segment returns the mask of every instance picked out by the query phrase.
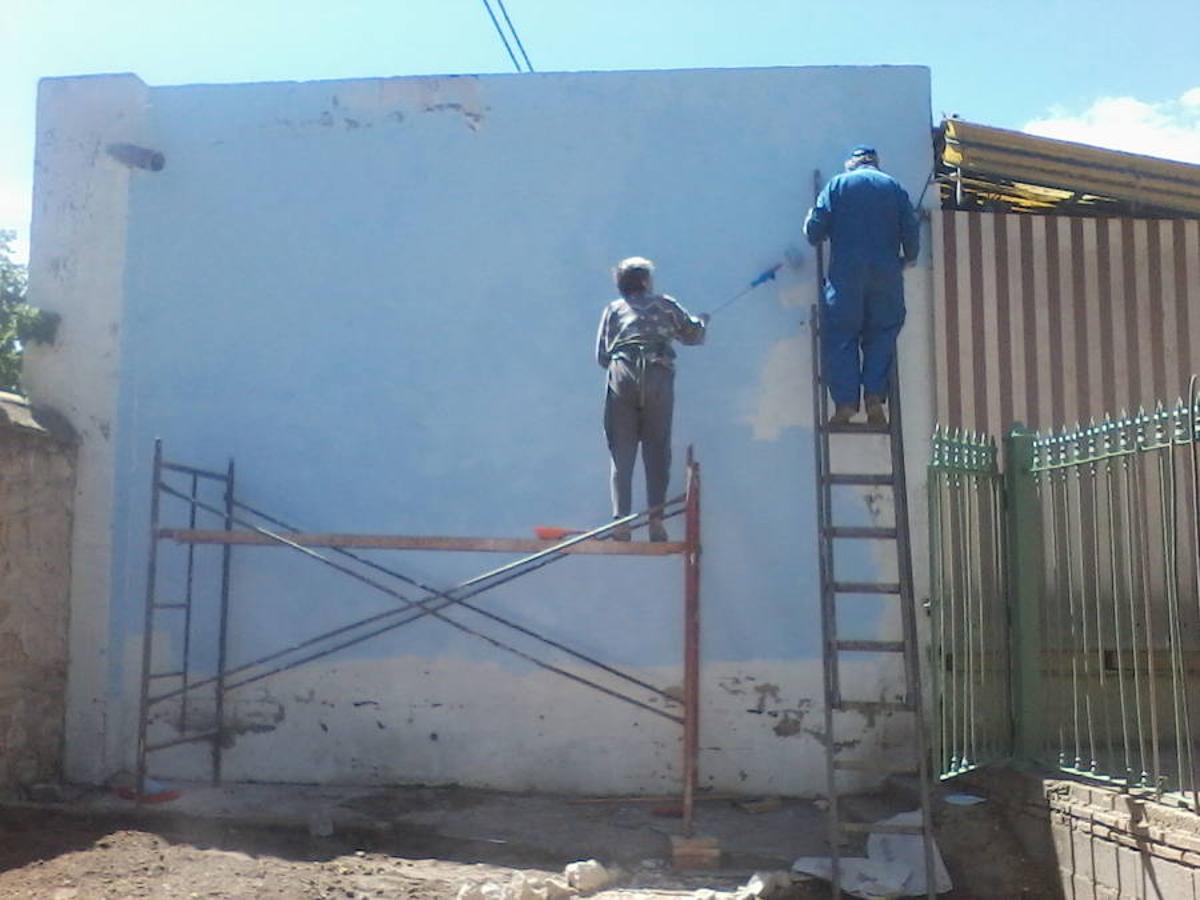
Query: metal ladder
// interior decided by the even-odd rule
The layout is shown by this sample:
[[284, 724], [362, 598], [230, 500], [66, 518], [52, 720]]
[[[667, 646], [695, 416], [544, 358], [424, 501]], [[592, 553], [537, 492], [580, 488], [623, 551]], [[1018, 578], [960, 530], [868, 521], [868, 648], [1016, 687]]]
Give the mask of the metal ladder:
[[[822, 634], [823, 642], [825, 739], [829, 813], [829, 834], [833, 896], [841, 896], [841, 842], [848, 834], [879, 833], [919, 834], [923, 838], [927, 893], [930, 900], [936, 897], [930, 764], [922, 705], [905, 473], [899, 381], [895, 365], [891, 373], [887, 427], [864, 424], [829, 425], [829, 400], [821, 365], [819, 310], [814, 305], [810, 320], [813, 360], [813, 395]], [[848, 771], [919, 777], [921, 825], [882, 824], [844, 820], [838, 794], [838, 773]], [[864, 762], [840, 759], [836, 729], [837, 714], [849, 711], [870, 714], [912, 714], [915, 758], [896, 764]], [[845, 652], [902, 654], [905, 674], [905, 697], [899, 701], [868, 701], [843, 698], [839, 677], [840, 656]], [[843, 640], [838, 633], [838, 597], [847, 594], [894, 596], [900, 604], [902, 636], [891, 640]], [[895, 544], [899, 582], [856, 582], [835, 580], [835, 541], [878, 540]], [[895, 526], [838, 526], [833, 519], [833, 486], [889, 487], [894, 495]], [[831, 465], [830, 434], [858, 436], [883, 435], [889, 436], [891, 471], [887, 473], [834, 473]], [[818, 247], [818, 277], [823, 290], [824, 258]]]

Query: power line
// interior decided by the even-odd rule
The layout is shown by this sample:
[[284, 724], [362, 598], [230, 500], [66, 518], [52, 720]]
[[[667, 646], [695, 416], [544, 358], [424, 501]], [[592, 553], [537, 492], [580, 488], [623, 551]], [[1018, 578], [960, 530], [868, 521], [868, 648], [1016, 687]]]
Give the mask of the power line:
[[488, 14], [505, 49], [513, 63], [515, 68], [519, 72], [523, 71], [516, 57], [488, 1], [489, 0], [481, 0]]
[[526, 67], [529, 72], [533, 72], [534, 70], [517, 31], [508, 14], [503, 0], [496, 0], [510, 31], [525, 62]]

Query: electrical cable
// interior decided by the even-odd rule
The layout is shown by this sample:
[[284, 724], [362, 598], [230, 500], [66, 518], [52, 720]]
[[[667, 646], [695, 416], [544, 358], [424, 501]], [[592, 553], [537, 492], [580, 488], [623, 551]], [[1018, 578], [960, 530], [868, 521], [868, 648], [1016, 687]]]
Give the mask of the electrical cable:
[[490, 5], [489, 0], [481, 0], [494, 26], [497, 33], [517, 72], [522, 72], [522, 68], [513, 51], [505, 34]]
[[527, 71], [532, 73], [534, 70], [517, 31], [508, 14], [503, 0], [496, 0], [498, 5], [519, 50], [526, 64]]

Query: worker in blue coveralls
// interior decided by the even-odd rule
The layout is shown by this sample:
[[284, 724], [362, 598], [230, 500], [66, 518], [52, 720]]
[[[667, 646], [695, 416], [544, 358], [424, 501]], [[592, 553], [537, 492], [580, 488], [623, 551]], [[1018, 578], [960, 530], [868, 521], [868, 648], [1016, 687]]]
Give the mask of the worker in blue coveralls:
[[[653, 262], [638, 256], [620, 261], [614, 273], [619, 296], [605, 307], [599, 326], [596, 350], [597, 363], [608, 372], [603, 424], [611, 459], [611, 495], [614, 519], [631, 514], [632, 476], [639, 443], [645, 472], [647, 501], [651, 511], [649, 518], [649, 540], [659, 543], [668, 539], [661, 508], [665, 501], [669, 478], [674, 397], [675, 353], [671, 343], [676, 340], [689, 346], [703, 343], [709, 316], [692, 316], [673, 297], [653, 292]], [[614, 530], [613, 539], [628, 541], [631, 535], [627, 527]]]
[[919, 231], [917, 219], [908, 195], [897, 181], [878, 169], [879, 161], [875, 148], [860, 144], [853, 149], [842, 173], [829, 180], [802, 226], [809, 243], [815, 246], [828, 237], [831, 245], [831, 257], [821, 307], [822, 369], [835, 406], [830, 424], [847, 424], [857, 412], [862, 390], [869, 425], [886, 426], [885, 406], [898, 335], [905, 320], [903, 265], [915, 262], [919, 252]]

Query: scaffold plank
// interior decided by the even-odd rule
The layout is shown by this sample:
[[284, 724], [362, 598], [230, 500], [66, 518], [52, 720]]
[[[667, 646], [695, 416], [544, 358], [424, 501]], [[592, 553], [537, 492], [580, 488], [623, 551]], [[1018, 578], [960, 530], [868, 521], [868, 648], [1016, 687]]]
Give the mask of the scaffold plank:
[[[554, 548], [558, 542], [527, 538], [499, 538], [456, 536], [422, 536], [328, 533], [304, 533], [280, 532], [280, 536], [295, 544], [307, 547], [326, 547], [368, 549], [534, 553]], [[687, 549], [687, 542], [620, 542], [608, 540], [585, 540], [563, 547], [563, 553], [585, 555], [664, 556], [683, 554]], [[267, 535], [252, 531], [238, 531], [161, 528], [156, 532], [159, 538], [186, 544], [281, 546], [278, 541]]]

